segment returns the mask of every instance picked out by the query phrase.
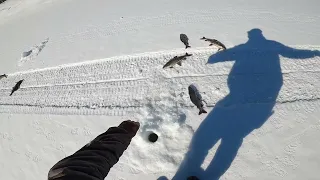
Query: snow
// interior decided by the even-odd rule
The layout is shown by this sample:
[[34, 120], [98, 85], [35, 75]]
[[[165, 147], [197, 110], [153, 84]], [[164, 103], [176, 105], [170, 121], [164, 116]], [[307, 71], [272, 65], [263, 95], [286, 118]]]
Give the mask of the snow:
[[[2, 179], [46, 179], [48, 171], [58, 160], [73, 153], [109, 127], [119, 125], [123, 120], [130, 119], [141, 122], [141, 128], [120, 160], [112, 169], [106, 179], [124, 180], [153, 179], [185, 179], [190, 175], [196, 175], [202, 179], [308, 179], [318, 179], [320, 143], [317, 138], [320, 134], [320, 81], [320, 46], [318, 0], [311, 0], [307, 2], [296, 0], [291, 2], [271, 0], [223, 1], [202, 0], [198, 1], [169, 0], [157, 1], [140, 0], [136, 1], [34, 0], [8, 0], [0, 5], [0, 75], [5, 73], [9, 76], [0, 80], [0, 170]], [[206, 103], [207, 114], [198, 115], [198, 110], [189, 99], [188, 86], [195, 83]], [[163, 65], [174, 56], [183, 55], [187, 52], [192, 55], [172, 69], [162, 69]], [[217, 52], [217, 48], [199, 38], [204, 37], [217, 39], [226, 45], [227, 51]], [[188, 36], [191, 48], [186, 49], [179, 36], [182, 32]], [[21, 79], [26, 79], [13, 96], [9, 95], [14, 84]], [[149, 143], [146, 138], [150, 132], [158, 133], [159, 139], [154, 143]], [[260, 36], [257, 28], [263, 32]]]

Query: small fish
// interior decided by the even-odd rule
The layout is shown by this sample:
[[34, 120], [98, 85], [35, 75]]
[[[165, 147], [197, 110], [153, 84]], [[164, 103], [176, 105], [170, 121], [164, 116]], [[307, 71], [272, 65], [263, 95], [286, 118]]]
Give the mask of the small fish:
[[215, 39], [211, 39], [203, 37], [200, 39], [203, 40], [210, 42], [210, 45], [208, 46], [210, 46], [214, 45], [218, 47], [218, 51], [220, 51], [222, 49], [223, 50], [227, 49], [224, 44], [223, 44], [219, 41]]
[[203, 103], [204, 101], [197, 88], [192, 83], [190, 86], [189, 84], [188, 90], [190, 98], [190, 99], [195, 106], [196, 104], [196, 106], [199, 110], [199, 115], [203, 113], [207, 113], [207, 111], [203, 109], [204, 104]]
[[18, 81], [15, 86], [14, 86], [10, 95], [11, 97], [13, 93], [19, 89], [21, 84], [24, 80], [25, 79]]
[[0, 76], [0, 80], [4, 78], [5, 78], [9, 77], [5, 74], [1, 75]]
[[185, 53], [187, 54], [180, 56], [176, 56], [169, 60], [163, 67], [164, 68], [168, 68], [166, 67], [173, 68], [174, 65], [177, 64], [181, 66], [182, 64], [181, 65], [182, 60], [186, 60], [188, 56], [192, 56], [192, 54]]
[[186, 34], [180, 34], [180, 39], [184, 44], [186, 49], [192, 47], [190, 46], [188, 40], [189, 42], [189, 39]]

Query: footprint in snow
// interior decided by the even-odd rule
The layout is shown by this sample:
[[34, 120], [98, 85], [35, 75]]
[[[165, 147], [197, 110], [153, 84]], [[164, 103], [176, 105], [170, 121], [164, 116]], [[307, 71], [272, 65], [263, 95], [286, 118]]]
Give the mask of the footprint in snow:
[[49, 40], [49, 38], [46, 38], [45, 40], [38, 45], [37, 45], [33, 47], [29, 50], [22, 53], [22, 55], [18, 64], [20, 66], [22, 66], [25, 62], [33, 60], [34, 58], [38, 56], [38, 55], [43, 49], [45, 47]]

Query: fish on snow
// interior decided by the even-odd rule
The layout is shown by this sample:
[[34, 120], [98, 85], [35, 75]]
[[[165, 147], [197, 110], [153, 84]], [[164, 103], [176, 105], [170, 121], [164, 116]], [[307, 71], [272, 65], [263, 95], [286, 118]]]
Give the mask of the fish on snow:
[[227, 49], [225, 45], [219, 41], [215, 39], [205, 38], [207, 37], [203, 37], [200, 39], [206, 41], [210, 42], [210, 45], [208, 46], [216, 45], [214, 46], [218, 47], [218, 51], [222, 50], [226, 50]]
[[15, 86], [14, 86], [10, 95], [11, 97], [13, 93], [19, 89], [21, 84], [24, 80], [25, 79], [18, 81]]
[[180, 34], [180, 39], [183, 43], [185, 45], [185, 49], [192, 47], [189, 45], [189, 39], [186, 34]]
[[186, 53], [185, 55], [180, 56], [176, 56], [169, 60], [163, 67], [163, 69], [168, 68], [172, 68], [175, 66], [173, 65], [179, 64], [177, 65], [182, 66], [182, 60], [186, 60], [187, 58], [188, 57], [193, 55], [191, 54]]
[[198, 113], [199, 115], [203, 113], [207, 113], [207, 111], [203, 109], [204, 103], [203, 105], [204, 100], [203, 100], [201, 95], [195, 85], [191, 84], [188, 88], [188, 92], [190, 97], [191, 102], [199, 109], [199, 113]]

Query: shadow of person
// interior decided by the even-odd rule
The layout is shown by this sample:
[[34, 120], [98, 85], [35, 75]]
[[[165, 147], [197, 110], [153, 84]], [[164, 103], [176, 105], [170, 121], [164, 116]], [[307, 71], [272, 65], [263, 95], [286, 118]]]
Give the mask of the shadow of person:
[[[301, 59], [319, 56], [319, 51], [301, 50], [291, 48], [272, 40], [267, 40], [263, 35], [261, 29], [253, 29], [248, 32], [248, 41], [235, 47], [218, 52], [210, 57], [208, 61], [210, 64], [228, 61], [234, 61], [234, 64], [229, 74], [227, 81], [229, 89], [229, 94], [218, 102], [213, 109], [204, 120], [194, 134], [187, 153], [176, 174], [173, 178], [175, 180], [187, 179], [188, 176], [194, 175], [202, 180], [207, 179], [218, 179], [227, 171], [235, 157], [245, 137], [254, 130], [261, 127], [273, 113], [273, 109], [280, 90], [283, 84], [283, 80], [280, 63], [279, 55], [295, 59]], [[205, 170], [201, 168], [209, 150], [220, 140], [220, 144], [211, 162]]]

